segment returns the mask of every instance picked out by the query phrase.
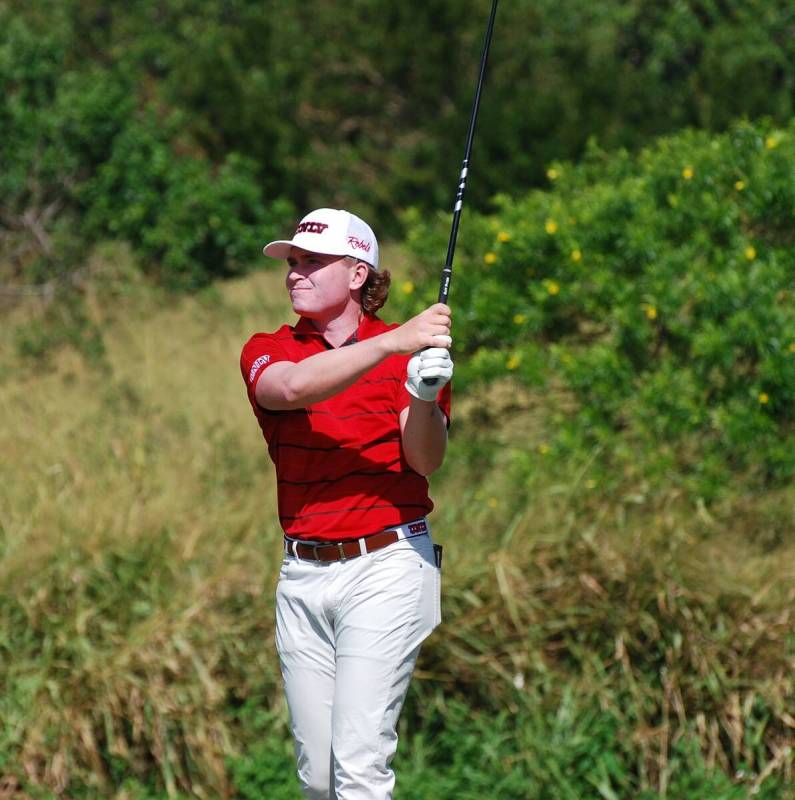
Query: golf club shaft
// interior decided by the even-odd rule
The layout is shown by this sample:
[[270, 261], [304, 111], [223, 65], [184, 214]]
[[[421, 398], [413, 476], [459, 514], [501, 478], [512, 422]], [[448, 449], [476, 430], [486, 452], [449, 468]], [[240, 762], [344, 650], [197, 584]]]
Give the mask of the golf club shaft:
[[[476, 124], [482, 90], [496, 13], [498, 0], [493, 0], [485, 37], [483, 51], [470, 120], [464, 157], [455, 200], [451, 231], [445, 263], [441, 276], [438, 298], [438, 302], [447, 304], [452, 273], [452, 269], [458, 231]], [[426, 385], [435, 385], [438, 379], [434, 378], [422, 379]]]
[[465, 150], [454, 207], [451, 231], [445, 263], [441, 277], [438, 302], [447, 303], [452, 272], [452, 268], [463, 201], [480, 101], [494, 24], [497, 8], [498, 0], [493, 1], [485, 37], [483, 52], [481, 60], [479, 76], [474, 97]]

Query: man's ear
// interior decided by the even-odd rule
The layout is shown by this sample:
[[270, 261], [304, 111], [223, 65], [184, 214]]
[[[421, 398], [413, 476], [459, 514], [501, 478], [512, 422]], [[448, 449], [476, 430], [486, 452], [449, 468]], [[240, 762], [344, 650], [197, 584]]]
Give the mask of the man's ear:
[[362, 260], [357, 261], [351, 274], [350, 287], [353, 290], [361, 288], [366, 281], [369, 273], [369, 266]]

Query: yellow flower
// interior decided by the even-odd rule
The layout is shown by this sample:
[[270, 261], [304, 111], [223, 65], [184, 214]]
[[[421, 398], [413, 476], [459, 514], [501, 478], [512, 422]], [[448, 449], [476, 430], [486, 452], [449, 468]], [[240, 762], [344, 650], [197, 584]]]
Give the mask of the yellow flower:
[[516, 355], [512, 355], [508, 360], [506, 364], [507, 369], [512, 370], [517, 369], [521, 361], [520, 357]]
[[550, 446], [546, 443], [540, 443], [537, 449], [539, 453], [543, 455], [547, 455], [550, 451]]
[[488, 506], [493, 509], [498, 507], [499, 503], [496, 497], [490, 497], [487, 502]]
[[594, 489], [596, 487], [597, 483], [594, 479], [586, 479], [585, 484], [586, 488], [590, 490]]
[[554, 219], [548, 219], [545, 223], [545, 230], [547, 234], [552, 235], [556, 233], [558, 229], [558, 225]]
[[645, 309], [646, 315], [649, 320], [653, 320], [657, 318], [658, 314], [656, 307], [652, 305], [647, 305]]
[[734, 184], [734, 186], [735, 190], [739, 192], [744, 190], [745, 186], [745, 182], [742, 180], [737, 180]]
[[401, 285], [401, 289], [404, 294], [410, 294], [414, 292], [415, 287], [412, 281], [406, 279]]
[[686, 180], [691, 180], [694, 175], [694, 169], [690, 166], [686, 166], [682, 171], [682, 177]]
[[582, 257], [582, 252], [578, 249], [574, 249], [571, 253], [571, 259], [573, 262], [577, 262], [581, 261]]
[[497, 255], [492, 252], [487, 252], [484, 256], [484, 262], [487, 264], [494, 264], [497, 260]]
[[763, 405], [768, 403], [770, 398], [768, 394], [764, 392], [760, 392], [758, 396], [758, 400], [760, 404], [764, 404]]
[[546, 174], [549, 180], [553, 181], [556, 180], [559, 176], [559, 174], [557, 170], [553, 168], [549, 168], [551, 169], [548, 169]]
[[777, 147], [779, 143], [778, 137], [773, 136], [768, 136], [765, 141], [765, 147], [768, 149], [773, 149]]
[[527, 321], [526, 320], [526, 315], [519, 313], [518, 313], [514, 315], [513, 320], [515, 324], [520, 325]]
[[511, 237], [510, 233], [509, 233], [505, 231], [500, 231], [497, 237], [499, 241], [504, 243], [505, 242], [509, 241]]
[[750, 245], [744, 249], [744, 254], [747, 260], [751, 261], [756, 258], [757, 253], [754, 247]]
[[791, 342], [793, 343], [790, 343], [789, 348], [788, 348], [791, 353], [795, 353], [795, 342]]
[[559, 294], [560, 290], [560, 285], [556, 282], [552, 280], [547, 280], [543, 282], [549, 294], [553, 296]]

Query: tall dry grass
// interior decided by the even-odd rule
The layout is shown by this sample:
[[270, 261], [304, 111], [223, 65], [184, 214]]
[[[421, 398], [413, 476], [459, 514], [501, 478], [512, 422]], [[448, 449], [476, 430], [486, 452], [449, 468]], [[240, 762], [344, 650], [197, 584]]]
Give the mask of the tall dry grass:
[[158, 769], [166, 786], [204, 785], [225, 792], [223, 755], [235, 750], [220, 711], [230, 702], [227, 681], [244, 697], [252, 680], [272, 693], [276, 677], [271, 648], [270, 590], [280, 554], [272, 472], [244, 393], [237, 365], [240, 347], [250, 332], [272, 326], [286, 312], [280, 276], [264, 272], [254, 278], [189, 300], [163, 298], [144, 288], [100, 280], [90, 305], [105, 331], [106, 355], [99, 365], [91, 365], [72, 352], [56, 352], [34, 364], [18, 360], [8, 339], [2, 353], [5, 376], [0, 387], [3, 470], [0, 492], [3, 558], [0, 564], [4, 639], [5, 702], [2, 751], [14, 753], [20, 763], [5, 766], [31, 782], [65, 791], [76, 774], [101, 782], [113, 778], [105, 753], [129, 760], [140, 770]]
[[[45, 786], [55, 797], [128, 797], [123, 781], [128, 775], [197, 797], [232, 797], [228, 763], [251, 736], [238, 712], [256, 704], [284, 718], [273, 637], [272, 593], [281, 552], [271, 466], [243, 390], [237, 364], [240, 347], [251, 331], [272, 329], [288, 316], [280, 272], [262, 272], [191, 298], [171, 299], [105, 270], [90, 285], [91, 316], [105, 330], [105, 355], [92, 363], [65, 349], [31, 362], [18, 358], [10, 335], [0, 344], [0, 554], [0, 775], [19, 797]], [[518, 486], [512, 478], [511, 452], [540, 443], [559, 399], [502, 385], [458, 402], [449, 462], [434, 480], [436, 537], [446, 545], [444, 627], [427, 643], [406, 714], [415, 717], [455, 696], [483, 709], [554, 706], [564, 691], [595, 700], [621, 720], [639, 784], [665, 794], [672, 772], [671, 750], [684, 735], [697, 737], [707, 762], [732, 774], [744, 768], [749, 792], [769, 777], [792, 781], [795, 547], [792, 536], [793, 491], [759, 498], [731, 491], [722, 507], [694, 506], [675, 490], [649, 499], [629, 483], [608, 497], [588, 483], [588, 455], [576, 464], [553, 464]], [[35, 324], [35, 310], [18, 308], [6, 322]], [[775, 538], [759, 533], [758, 520], [778, 520]]]

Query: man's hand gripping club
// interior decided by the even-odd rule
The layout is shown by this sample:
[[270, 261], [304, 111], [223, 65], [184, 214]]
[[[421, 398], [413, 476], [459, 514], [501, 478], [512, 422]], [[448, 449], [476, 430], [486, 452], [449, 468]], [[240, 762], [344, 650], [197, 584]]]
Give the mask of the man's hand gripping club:
[[[429, 402], [435, 401], [441, 388], [445, 386], [452, 377], [454, 365], [447, 348], [434, 347], [422, 350], [414, 354], [407, 366], [407, 375], [406, 388], [409, 393], [418, 399]], [[449, 340], [451, 337], [443, 337]]]
[[408, 322], [404, 327], [416, 325], [422, 342], [428, 343], [422, 348], [416, 351], [408, 363], [406, 387], [411, 395], [426, 402], [435, 402], [439, 392], [451, 379], [454, 365], [449, 353], [452, 340], [450, 336], [450, 308], [443, 304], [436, 304]]

